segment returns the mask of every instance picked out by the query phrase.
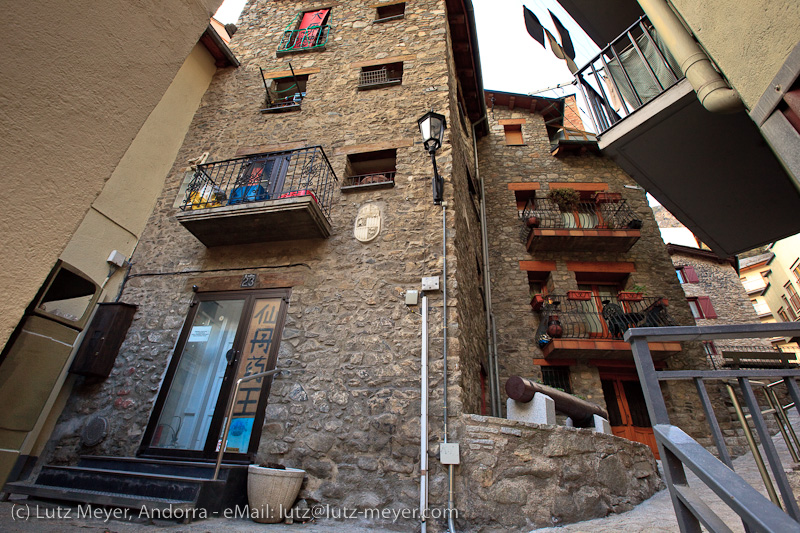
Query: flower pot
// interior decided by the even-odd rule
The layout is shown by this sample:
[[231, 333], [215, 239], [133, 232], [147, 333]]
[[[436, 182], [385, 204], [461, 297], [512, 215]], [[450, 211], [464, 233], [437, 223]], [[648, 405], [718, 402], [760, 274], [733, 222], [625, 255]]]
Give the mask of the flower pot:
[[621, 201], [622, 197], [621, 193], [598, 192], [595, 196], [595, 201], [597, 204], [606, 203], [617, 203]]
[[560, 338], [563, 333], [563, 328], [560, 322], [558, 315], [550, 315], [547, 330], [547, 334], [552, 338]]
[[643, 294], [638, 292], [628, 292], [622, 291], [624, 292], [619, 292], [617, 297], [619, 301], [642, 301], [643, 297]]
[[525, 223], [528, 228], [538, 228], [540, 224], [540, 222], [539, 218], [535, 216], [531, 216], [531, 217], [526, 218]]
[[305, 474], [304, 470], [289, 468], [284, 470], [250, 465], [248, 471], [247, 491], [250, 515], [255, 522], [262, 523], [275, 523], [282, 522], [291, 509], [299, 493]]
[[530, 303], [533, 310], [537, 311], [541, 310], [544, 304], [544, 296], [540, 294], [535, 294], [537, 295], [533, 295]]
[[575, 290], [567, 291], [567, 296], [568, 300], [587, 301], [591, 300], [591, 291]]

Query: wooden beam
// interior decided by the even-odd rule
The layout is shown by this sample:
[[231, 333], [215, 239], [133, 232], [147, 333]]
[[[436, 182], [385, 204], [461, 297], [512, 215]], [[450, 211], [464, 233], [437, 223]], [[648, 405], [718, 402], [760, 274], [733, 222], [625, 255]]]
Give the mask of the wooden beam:
[[519, 267], [521, 271], [526, 271], [543, 272], [541, 271], [551, 272], [556, 270], [556, 265], [555, 261], [519, 261]]
[[603, 261], [593, 262], [571, 261], [567, 261], [567, 270], [574, 272], [599, 272], [622, 273], [631, 273], [636, 271], [634, 262], [613, 262]]
[[516, 98], [515, 96], [510, 96], [508, 106], [509, 110], [513, 110]]

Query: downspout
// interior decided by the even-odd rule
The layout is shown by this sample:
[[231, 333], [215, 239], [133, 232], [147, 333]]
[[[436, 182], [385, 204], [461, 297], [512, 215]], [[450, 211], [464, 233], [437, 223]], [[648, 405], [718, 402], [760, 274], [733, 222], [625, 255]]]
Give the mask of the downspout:
[[685, 76], [696, 92], [701, 103], [707, 110], [717, 113], [732, 113], [745, 109], [737, 92], [730, 88], [692, 36], [685, 28], [674, 12], [665, 0], [638, 0], [639, 4], [678, 63]]
[[475, 163], [475, 174], [480, 187], [480, 214], [482, 249], [483, 270], [485, 297], [485, 305], [487, 340], [487, 351], [489, 366], [488, 371], [490, 400], [491, 404], [491, 415], [495, 417], [501, 417], [500, 402], [500, 393], [498, 367], [496, 348], [496, 332], [492, 309], [492, 301], [491, 280], [489, 266], [488, 239], [488, 229], [486, 219], [486, 210], [484, 182], [480, 176], [478, 157], [476, 128], [482, 122], [489, 118], [484, 115], [481, 119], [472, 124], [473, 155]]
[[[448, 444], [448, 411], [447, 390], [448, 386], [447, 347], [447, 260], [446, 255], [447, 251], [446, 246], [446, 208], [447, 202], [442, 201], [442, 208], [443, 240], [442, 246], [443, 260], [443, 442]], [[448, 525], [450, 533], [455, 533], [454, 523], [452, 518], [454, 510], [454, 464], [448, 464]]]

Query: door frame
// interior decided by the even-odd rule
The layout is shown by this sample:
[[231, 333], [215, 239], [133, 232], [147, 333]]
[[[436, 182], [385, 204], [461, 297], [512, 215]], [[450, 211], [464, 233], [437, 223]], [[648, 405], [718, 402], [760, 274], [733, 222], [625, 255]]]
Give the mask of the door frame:
[[[598, 368], [600, 381], [611, 381], [614, 386], [615, 399], [621, 416], [626, 424], [622, 426], [612, 426], [615, 427], [623, 427], [625, 435], [616, 435], [629, 440], [647, 445], [651, 448], [656, 459], [660, 459], [656, 440], [652, 427], [652, 421], [649, 427], [634, 426], [628, 398], [621, 384], [623, 381], [634, 382], [641, 386], [636, 369], [616, 368]], [[642, 440], [638, 440], [634, 437], [645, 435]], [[647, 409], [646, 403], [644, 408]]]
[[[211, 444], [219, 439], [230, 396], [234, 385], [235, 377], [243, 352], [243, 346], [246, 341], [245, 336], [256, 300], [280, 298], [282, 302], [279, 309], [274, 335], [268, 353], [267, 370], [275, 369], [291, 292], [290, 288], [273, 289], [198, 292], [193, 299], [186, 317], [153, 406], [136, 456], [188, 460], [207, 460], [214, 459], [218, 452]], [[232, 348], [236, 353], [236, 360], [227, 366], [203, 450], [191, 450], [151, 447], [150, 443], [155, 432], [182, 355], [199, 308], [199, 303], [203, 301], [226, 300], [240, 300], [245, 300]], [[265, 417], [269, 394], [274, 376], [269, 376], [264, 383], [257, 407], [247, 453], [224, 453], [223, 459], [229, 462], [240, 463], [251, 463], [256, 454]]]

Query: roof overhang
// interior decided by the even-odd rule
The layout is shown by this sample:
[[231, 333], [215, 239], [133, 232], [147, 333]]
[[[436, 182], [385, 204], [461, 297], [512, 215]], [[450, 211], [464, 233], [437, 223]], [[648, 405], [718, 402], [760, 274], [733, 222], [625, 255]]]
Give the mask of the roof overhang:
[[508, 107], [511, 110], [516, 109], [542, 115], [548, 127], [559, 128], [563, 126], [564, 106], [564, 98], [551, 98], [490, 90], [487, 90], [485, 94], [485, 103], [491, 107], [498, 106]]
[[488, 126], [485, 121], [480, 122], [486, 115], [486, 107], [484, 103], [482, 75], [474, 13], [471, 0], [446, 0], [447, 13], [453, 54], [457, 75], [461, 85], [463, 98], [466, 105], [465, 111], [471, 123], [476, 125], [476, 132], [481, 136], [488, 134]]
[[625, 32], [628, 27], [644, 14], [639, 4], [634, 0], [558, 0], [559, 4], [563, 7], [584, 31], [601, 49]]
[[[240, 63], [228, 46], [227, 42], [220, 32], [215, 26], [213, 22], [209, 24], [199, 40], [209, 52], [215, 60], [215, 65], [219, 68], [231, 66], [238, 67]], [[222, 27], [222, 32], [226, 31]], [[228, 37], [226, 32], [225, 37]]]

